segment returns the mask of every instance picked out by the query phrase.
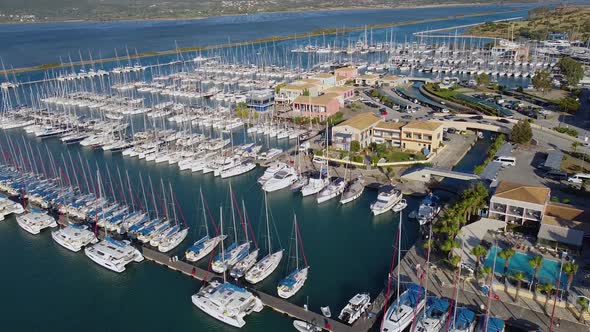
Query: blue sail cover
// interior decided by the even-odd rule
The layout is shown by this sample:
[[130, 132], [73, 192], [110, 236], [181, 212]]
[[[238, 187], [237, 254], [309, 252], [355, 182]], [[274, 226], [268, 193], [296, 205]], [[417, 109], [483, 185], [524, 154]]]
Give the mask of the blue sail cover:
[[478, 324], [480, 328], [480, 331], [485, 332], [503, 332], [504, 330], [504, 321], [501, 319], [494, 317], [490, 317], [487, 322], [487, 326], [485, 326], [485, 330], [483, 330], [483, 329], [485, 322], [486, 317], [485, 315], [480, 318]]
[[454, 326], [455, 329], [462, 330], [466, 329], [472, 324], [475, 319], [475, 313], [472, 311], [464, 307], [460, 307], [462, 308], [458, 308], [458, 310]]
[[290, 274], [279, 282], [280, 287], [281, 286], [285, 286], [286, 287], [291, 288], [295, 285], [297, 281], [294, 277], [294, 276], [299, 270], [297, 269]]

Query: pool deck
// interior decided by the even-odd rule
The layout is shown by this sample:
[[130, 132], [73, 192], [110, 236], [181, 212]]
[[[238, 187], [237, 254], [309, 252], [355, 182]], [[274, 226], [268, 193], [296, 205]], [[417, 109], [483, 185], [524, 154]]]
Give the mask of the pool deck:
[[[506, 320], [511, 317], [524, 318], [536, 323], [547, 332], [551, 317], [544, 312], [544, 297], [539, 296], [538, 301], [533, 300], [532, 294], [525, 290], [521, 290], [518, 302], [514, 302], [513, 293], [513, 288], [509, 287], [508, 292], [504, 292], [504, 287], [500, 283], [493, 285], [499, 300], [490, 300], [490, 309], [493, 316], [498, 316]], [[454, 289], [454, 277], [451, 272], [446, 270], [445, 263], [442, 259], [431, 259], [431, 266], [428, 277], [424, 278], [422, 285], [426, 287], [429, 293], [438, 296], [453, 298]], [[397, 275], [397, 270], [399, 268], [402, 283], [412, 282], [419, 284], [420, 280], [416, 270], [417, 263], [422, 267], [425, 267], [424, 251], [420, 239], [407, 253], [393, 275]], [[457, 285], [457, 301], [475, 311], [479, 308], [481, 304], [485, 304], [487, 299], [473, 278], [461, 278]], [[555, 310], [555, 321], [560, 320], [560, 327], [554, 327], [553, 331], [565, 332], [587, 331], [589, 326], [578, 323], [578, 311], [572, 308], [566, 309], [565, 303], [558, 301]], [[547, 309], [550, 315], [554, 302], [550, 300]]]

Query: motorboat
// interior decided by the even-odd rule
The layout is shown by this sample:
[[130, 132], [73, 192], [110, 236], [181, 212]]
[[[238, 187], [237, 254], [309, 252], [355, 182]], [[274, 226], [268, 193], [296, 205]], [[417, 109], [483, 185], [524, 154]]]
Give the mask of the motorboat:
[[258, 178], [258, 182], [260, 185], [264, 185], [267, 181], [274, 177], [275, 174], [288, 166], [285, 163], [281, 162], [274, 162], [269, 165], [269, 166], [265, 171], [262, 176]]
[[439, 212], [440, 211], [439, 198], [431, 193], [425, 197], [421, 202], [416, 217], [420, 225], [424, 225], [430, 223]]
[[298, 331], [303, 332], [321, 332], [322, 330], [323, 329], [315, 325], [314, 324], [299, 320], [295, 320], [293, 323], [294, 328]]
[[367, 293], [359, 293], [354, 296], [342, 310], [337, 318], [347, 323], [352, 325], [356, 320], [360, 318], [363, 313], [368, 309], [371, 304], [370, 299], [370, 295]]
[[294, 168], [289, 166], [287, 166], [275, 173], [273, 177], [268, 180], [263, 184], [262, 189], [267, 192], [271, 192], [280, 190], [288, 187], [296, 181], [297, 181], [297, 174]]
[[396, 204], [400, 202], [403, 196], [400, 190], [398, 190], [395, 186], [391, 185], [383, 185], [379, 190], [378, 196], [376, 201], [371, 205], [371, 210], [374, 215], [379, 215], [388, 211], [392, 209]]

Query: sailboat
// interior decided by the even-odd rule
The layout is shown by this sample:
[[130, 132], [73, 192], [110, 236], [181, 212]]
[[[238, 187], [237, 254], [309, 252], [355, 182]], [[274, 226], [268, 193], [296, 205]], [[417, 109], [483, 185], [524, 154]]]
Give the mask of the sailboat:
[[[191, 300], [195, 306], [212, 317], [229, 325], [240, 328], [246, 324], [244, 317], [253, 312], [260, 312], [263, 308], [263, 304], [260, 299], [246, 289], [226, 281], [224, 273], [223, 282], [214, 280], [205, 286], [201, 288], [197, 294], [192, 295]], [[220, 228], [222, 226], [222, 217], [220, 217]], [[222, 212], [220, 207], [220, 216]], [[223, 242], [222, 244], [222, 253], [223, 251]]]
[[[244, 276], [247, 271], [254, 266], [257, 261], [259, 252], [259, 248], [257, 248], [251, 252], [244, 258], [233, 266], [230, 272], [230, 276], [234, 278], [238, 279]], [[245, 226], [243, 227], [247, 230], [248, 227], [247, 222], [246, 213], [244, 203], [242, 200], [242, 208], [244, 216], [243, 221]], [[248, 233], [246, 230], [246, 242], [249, 242], [248, 237]]]
[[168, 233], [166, 233], [160, 241], [157, 249], [161, 252], [168, 252], [176, 247], [187, 237], [189, 228], [187, 227], [182, 228], [180, 224], [177, 219], [176, 213], [176, 209], [174, 205], [174, 198], [171, 185], [169, 182], [171, 199], [173, 204], [173, 213], [176, 224]]
[[194, 262], [198, 261], [212, 252], [217, 245], [224, 240], [227, 236], [223, 234], [219, 234], [212, 238], [210, 237], [206, 213], [206, 209], [205, 202], [203, 196], [202, 189], [200, 189], [200, 194], [203, 210], [203, 215], [206, 232], [205, 236], [197, 241], [190, 247], [186, 250], [185, 254], [185, 258], [190, 262]]
[[450, 303], [447, 299], [441, 298], [429, 298], [426, 305], [426, 308], [422, 316], [419, 318], [414, 331], [421, 332], [437, 332], [442, 331], [446, 324], [448, 317], [449, 313]]
[[475, 318], [475, 313], [469, 309], [465, 307], [456, 308], [456, 313], [454, 319], [451, 320], [449, 332], [473, 332], [475, 328], [476, 323]]
[[[221, 245], [221, 253], [214, 257], [212, 265], [212, 270], [217, 273], [223, 273], [232, 267], [236, 264], [243, 259], [248, 256], [250, 247], [250, 242], [238, 243], [236, 226], [235, 223], [235, 216], [234, 218], [234, 242], [225, 250], [224, 244], [222, 240]], [[223, 232], [222, 222], [220, 223], [221, 234]], [[233, 200], [232, 202], [232, 209], [233, 207]], [[230, 189], [231, 192], [231, 186]]]
[[291, 297], [299, 291], [303, 286], [308, 276], [309, 267], [303, 250], [303, 246], [301, 246], [302, 255], [304, 260], [304, 267], [302, 268], [299, 267], [299, 243], [301, 240], [299, 228], [297, 222], [296, 216], [294, 216], [294, 223], [293, 230], [295, 237], [294, 241], [295, 243], [295, 258], [296, 266], [294, 271], [293, 271], [283, 279], [279, 283], [277, 287], [278, 295], [282, 298], [286, 299]]
[[349, 183], [342, 194], [340, 200], [340, 204], [344, 205], [349, 203], [355, 200], [361, 196], [364, 190], [364, 184], [362, 179], [363, 178], [359, 177]]
[[268, 254], [255, 264], [246, 274], [246, 281], [252, 284], [255, 284], [263, 280], [269, 276], [278, 266], [282, 258], [283, 254], [283, 250], [281, 249], [273, 253], [272, 252], [272, 248], [270, 232], [270, 224], [268, 210], [268, 205], [266, 191], [265, 194], [265, 210], [266, 214], [267, 236]]
[[[414, 284], [409, 284], [406, 290], [402, 294], [400, 291], [400, 269], [397, 269], [397, 290], [398, 298], [390, 305], [385, 314], [380, 330], [382, 332], [401, 332], [411, 324], [419, 312], [421, 312], [425, 305], [425, 289], [421, 286]], [[402, 214], [400, 213], [398, 229], [398, 244], [401, 237], [402, 231]], [[401, 259], [401, 246], [398, 245], [398, 250], [397, 257], [399, 266]], [[389, 277], [391, 281], [391, 275]]]

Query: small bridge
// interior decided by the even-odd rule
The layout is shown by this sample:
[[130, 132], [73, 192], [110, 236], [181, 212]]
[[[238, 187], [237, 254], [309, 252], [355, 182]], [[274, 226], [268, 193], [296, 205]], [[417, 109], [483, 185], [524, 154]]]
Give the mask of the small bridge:
[[408, 180], [425, 182], [429, 182], [432, 176], [444, 177], [445, 178], [450, 178], [467, 181], [475, 180], [479, 180], [480, 178], [478, 175], [470, 173], [460, 172], [444, 169], [428, 167], [421, 168], [411, 169], [401, 176], [401, 179]]

